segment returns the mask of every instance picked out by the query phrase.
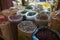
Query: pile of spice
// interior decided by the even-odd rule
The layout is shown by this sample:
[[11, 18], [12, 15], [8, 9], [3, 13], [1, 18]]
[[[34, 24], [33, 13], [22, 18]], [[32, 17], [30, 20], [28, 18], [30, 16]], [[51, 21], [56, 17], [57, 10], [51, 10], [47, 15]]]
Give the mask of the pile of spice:
[[47, 14], [44, 13], [46, 12], [41, 12], [43, 13], [38, 14], [37, 19], [44, 20], [48, 20], [48, 18]]
[[32, 6], [28, 5], [27, 5], [25, 9], [33, 9]]
[[21, 21], [23, 17], [21, 15], [17, 15], [16, 13], [14, 14], [13, 14], [7, 18], [11, 21], [16, 21], [20, 20]]
[[37, 15], [35, 19], [35, 23], [37, 26], [41, 26], [46, 25], [48, 24], [48, 20], [49, 20], [48, 14], [44, 13], [46, 12], [41, 12], [41, 13]]
[[27, 33], [33, 33], [33, 31], [34, 31], [36, 27], [32, 21], [22, 21], [19, 25], [20, 30]]
[[24, 10], [20, 13], [24, 14], [28, 11], [26, 10]]
[[16, 13], [11, 10], [7, 9], [5, 10], [4, 11], [3, 9], [2, 14], [8, 17], [8, 16], [13, 14]]
[[36, 12], [30, 12], [29, 11], [28, 16], [32, 16], [36, 14]]
[[37, 13], [35, 12], [30, 12], [29, 11], [28, 16], [33, 16]]
[[36, 37], [40, 40], [60, 40], [59, 36], [53, 31], [49, 29], [45, 28], [46, 29], [43, 28], [37, 31], [39, 32], [36, 33]]

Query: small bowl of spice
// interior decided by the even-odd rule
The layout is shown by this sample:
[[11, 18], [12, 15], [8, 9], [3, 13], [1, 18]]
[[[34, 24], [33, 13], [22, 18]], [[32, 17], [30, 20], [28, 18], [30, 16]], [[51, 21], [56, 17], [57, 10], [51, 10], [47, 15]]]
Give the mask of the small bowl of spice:
[[34, 7], [30, 5], [26, 5], [25, 9], [30, 10], [34, 10]]
[[44, 27], [37, 28], [33, 34], [32, 38], [33, 36], [33, 40], [60, 40], [60, 34], [54, 30], [53, 29], [49, 29], [49, 28], [42, 26]]
[[34, 11], [30, 11], [26, 13], [26, 19], [29, 20], [34, 20], [34, 19], [38, 14], [38, 13]]
[[25, 16], [28, 11], [26, 10], [21, 10], [17, 11], [17, 14], [22, 14], [20, 15]]

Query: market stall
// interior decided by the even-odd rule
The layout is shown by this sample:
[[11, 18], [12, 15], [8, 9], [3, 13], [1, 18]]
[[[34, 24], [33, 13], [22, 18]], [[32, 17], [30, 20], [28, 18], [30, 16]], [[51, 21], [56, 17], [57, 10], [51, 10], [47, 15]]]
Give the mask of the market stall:
[[2, 10], [0, 13], [0, 26], [2, 35], [4, 40], [60, 40], [60, 10], [55, 10], [57, 9], [58, 1], [59, 0], [15, 0], [17, 1], [12, 1], [13, 5], [13, 6], [8, 9]]

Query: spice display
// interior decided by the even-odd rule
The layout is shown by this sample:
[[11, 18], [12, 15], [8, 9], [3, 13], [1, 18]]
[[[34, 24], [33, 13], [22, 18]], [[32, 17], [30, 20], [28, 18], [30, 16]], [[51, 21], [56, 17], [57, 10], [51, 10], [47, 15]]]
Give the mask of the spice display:
[[17, 40], [18, 38], [18, 32], [17, 25], [22, 21], [23, 17], [20, 15], [14, 14], [10, 16], [8, 16], [8, 18], [10, 23], [10, 27], [12, 34], [14, 40]]
[[[60, 10], [58, 10], [56, 11], [57, 6], [58, 4], [58, 0], [16, 0], [14, 1], [12, 0], [13, 6], [7, 9], [3, 10], [2, 11], [3, 7], [2, 9], [3, 6], [2, 4], [1, 6], [1, 10], [2, 10], [0, 16], [0, 35], [1, 33], [3, 37], [1, 37], [5, 39], [3, 40], [60, 40], [59, 36], [60, 38], [60, 35], [57, 33], [60, 32]], [[42, 26], [46, 27], [46, 26], [49, 28], [39, 28]], [[3, 1], [0, 3], [3, 4]], [[8, 5], [4, 7], [10, 6]]]
[[22, 39], [27, 40], [32, 40], [32, 36], [31, 38], [32, 34], [36, 28], [35, 24], [31, 21], [23, 21], [19, 24], [18, 25], [19, 35], [19, 39], [22, 40]]
[[52, 13], [51, 16], [49, 26], [50, 24], [50, 28], [54, 29], [59, 32], [60, 32], [60, 10], [57, 11]]
[[43, 28], [37, 31], [39, 32], [36, 33], [36, 37], [40, 40], [60, 40], [60, 39], [58, 35], [59, 34], [57, 34], [53, 31], [47, 28]]

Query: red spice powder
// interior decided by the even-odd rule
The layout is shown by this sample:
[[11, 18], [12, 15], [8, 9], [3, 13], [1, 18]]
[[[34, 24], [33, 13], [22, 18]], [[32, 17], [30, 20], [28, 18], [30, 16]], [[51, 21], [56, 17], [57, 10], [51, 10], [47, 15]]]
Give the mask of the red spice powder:
[[48, 29], [43, 29], [39, 30], [36, 34], [36, 37], [40, 40], [60, 40], [57, 34], [52, 31]]

